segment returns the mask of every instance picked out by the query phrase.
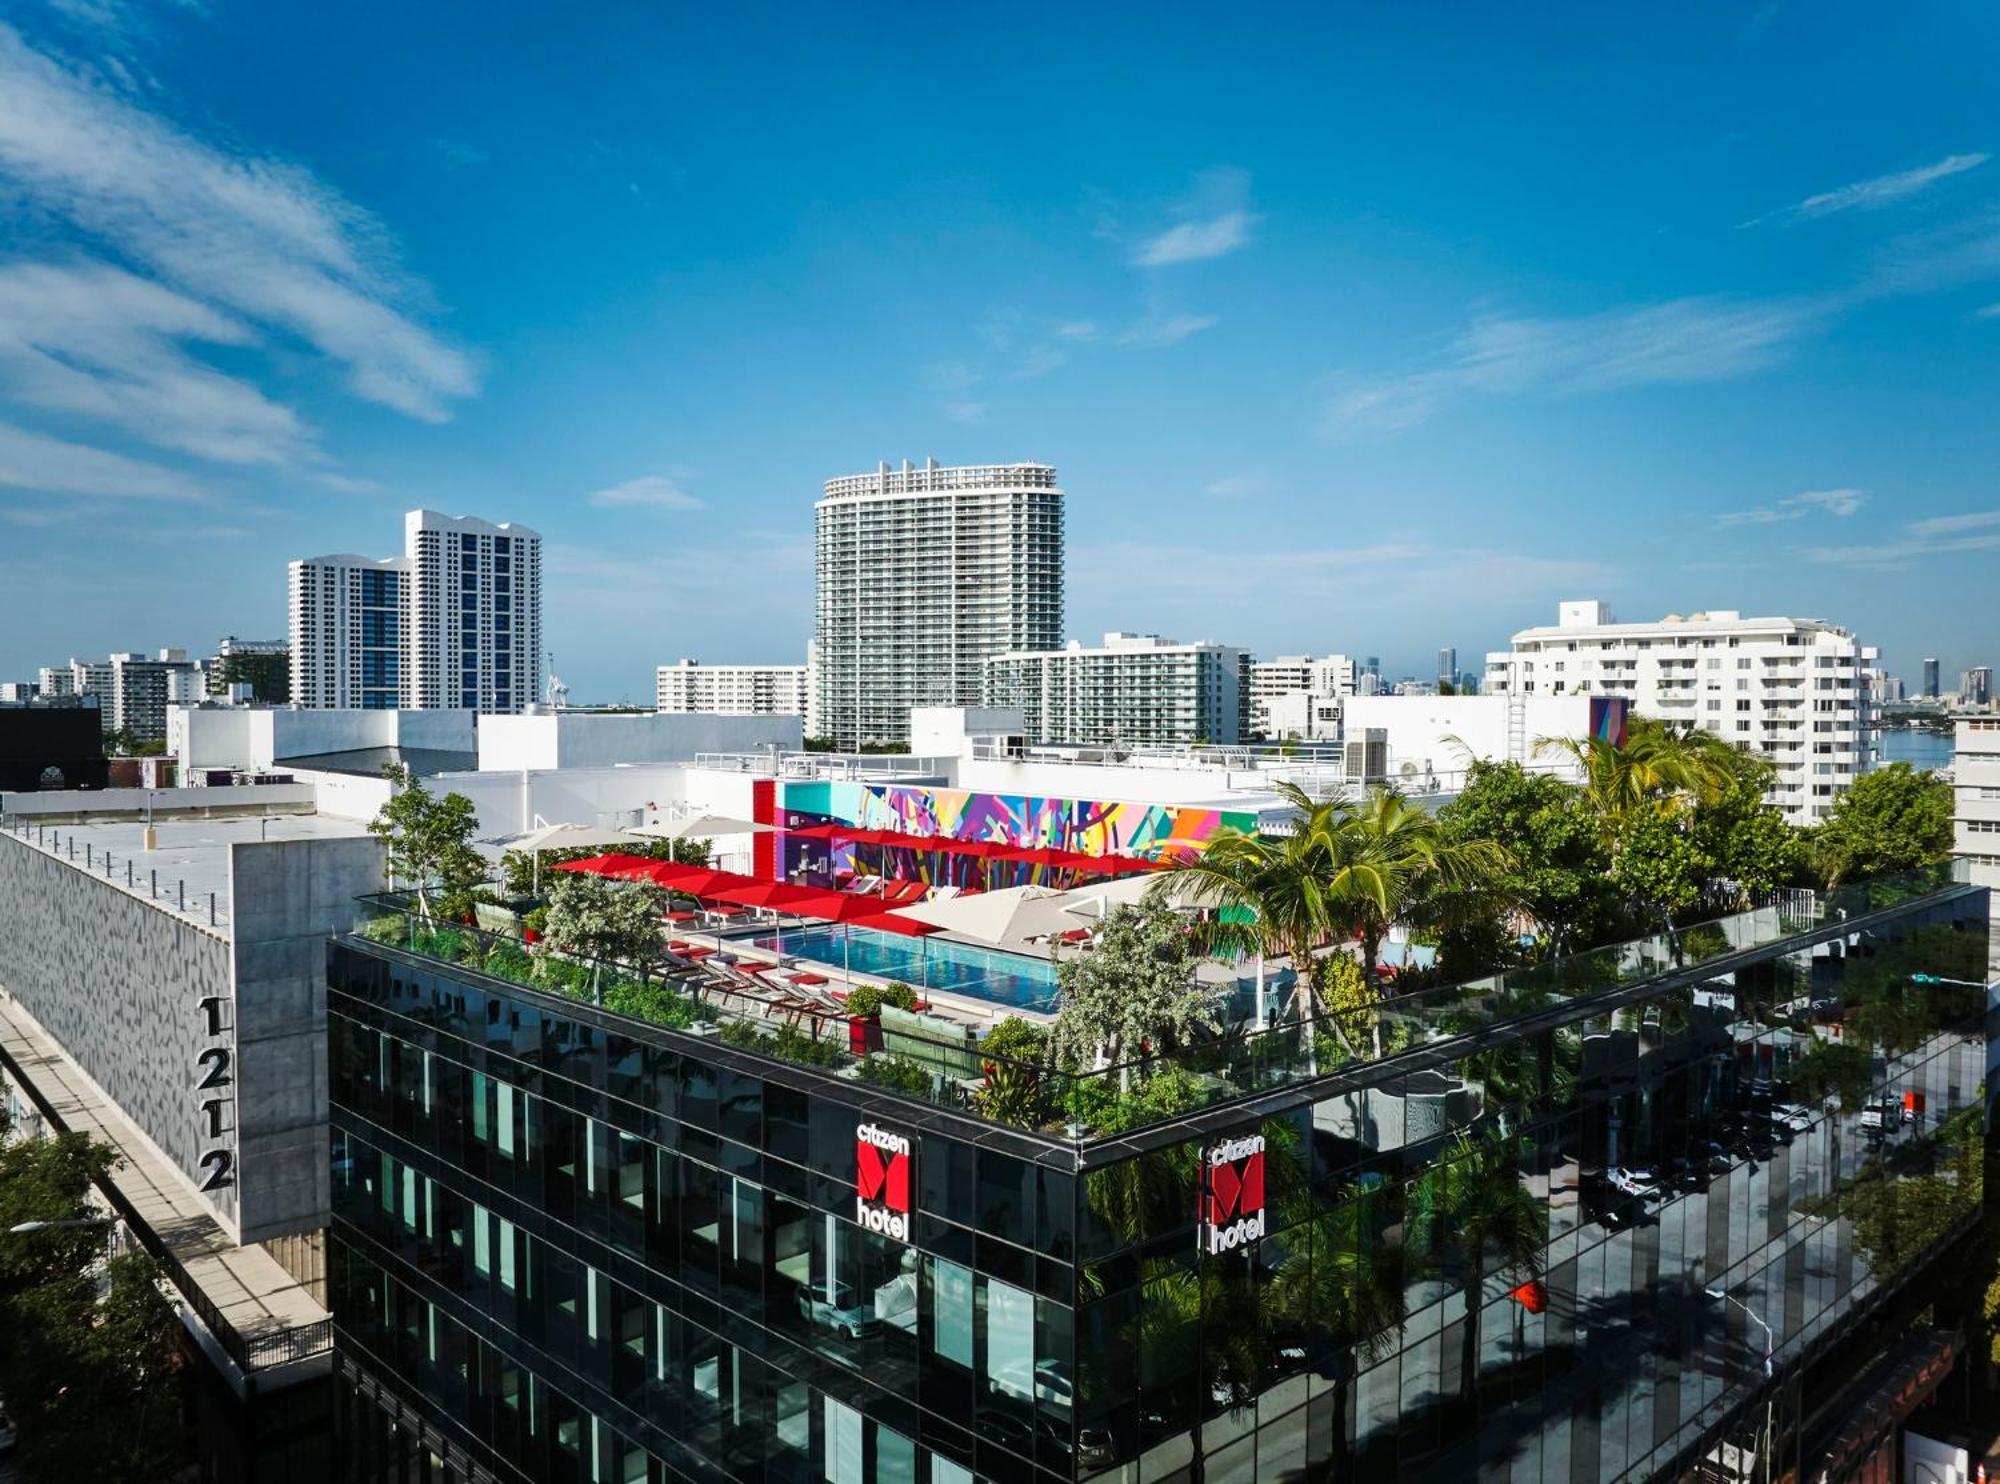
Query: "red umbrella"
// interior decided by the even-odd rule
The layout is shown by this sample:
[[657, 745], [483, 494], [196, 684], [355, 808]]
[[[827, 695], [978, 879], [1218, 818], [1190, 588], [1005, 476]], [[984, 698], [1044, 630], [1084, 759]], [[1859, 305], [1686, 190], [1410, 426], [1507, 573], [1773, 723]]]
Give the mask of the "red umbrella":
[[652, 869], [657, 863], [645, 857], [626, 854], [613, 853], [557, 864], [552, 869], [563, 871], [583, 872], [621, 879], [634, 879], [649, 876]]
[[823, 840], [832, 840], [838, 838], [846, 838], [846, 827], [831, 823], [797, 827], [786, 832], [796, 838]]
[[785, 882], [739, 878], [739, 883], [726, 884], [699, 894], [718, 900], [755, 907], [791, 909], [826, 894], [813, 889]]
[[906, 936], [925, 937], [944, 930], [936, 925], [918, 921], [895, 912], [887, 912], [873, 916], [854, 919], [852, 925]]
[[829, 922], [850, 923], [883, 914], [886, 906], [880, 897], [834, 892], [817, 893], [819, 900], [797, 904], [794, 909], [801, 914]]
[[721, 890], [751, 883], [756, 879], [736, 873], [704, 867], [663, 862], [650, 862], [652, 869], [646, 873], [647, 878], [662, 886], [695, 897], [709, 897]]

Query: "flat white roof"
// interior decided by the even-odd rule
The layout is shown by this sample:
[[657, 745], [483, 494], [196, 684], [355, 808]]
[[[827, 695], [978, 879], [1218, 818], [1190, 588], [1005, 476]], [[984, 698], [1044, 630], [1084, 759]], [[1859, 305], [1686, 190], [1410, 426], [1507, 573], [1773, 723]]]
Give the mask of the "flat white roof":
[[353, 838], [368, 834], [363, 822], [316, 815], [266, 815], [252, 818], [164, 820], [156, 821], [156, 849], [144, 850], [142, 817], [81, 824], [26, 824], [8, 829], [10, 834], [198, 926], [226, 929], [231, 920], [230, 848], [241, 841]]

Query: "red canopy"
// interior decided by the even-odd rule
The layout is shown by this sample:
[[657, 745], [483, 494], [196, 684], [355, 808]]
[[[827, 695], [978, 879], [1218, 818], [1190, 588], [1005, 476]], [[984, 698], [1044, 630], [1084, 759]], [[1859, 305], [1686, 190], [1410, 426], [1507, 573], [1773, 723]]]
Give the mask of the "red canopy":
[[651, 870], [657, 863], [649, 858], [629, 854], [611, 853], [557, 864], [551, 869], [596, 874], [623, 879], [635, 879], [649, 876]]
[[828, 840], [846, 837], [841, 826], [829, 823], [792, 828], [786, 832], [790, 835], [797, 838]]
[[655, 862], [647, 877], [657, 884], [691, 896], [707, 897], [722, 889], [744, 884], [754, 879], [737, 873], [689, 864]]
[[924, 937], [944, 930], [938, 925], [922, 922], [891, 911], [874, 916], [854, 919], [854, 926], [903, 935]]
[[881, 898], [830, 891], [819, 891], [801, 888], [808, 895], [786, 902], [786, 909], [799, 915], [830, 922], [853, 922], [884, 913], [885, 907]]
[[770, 908], [796, 909], [815, 901], [825, 893], [787, 882], [739, 878], [739, 884], [727, 884], [703, 893], [706, 897], [743, 905]]

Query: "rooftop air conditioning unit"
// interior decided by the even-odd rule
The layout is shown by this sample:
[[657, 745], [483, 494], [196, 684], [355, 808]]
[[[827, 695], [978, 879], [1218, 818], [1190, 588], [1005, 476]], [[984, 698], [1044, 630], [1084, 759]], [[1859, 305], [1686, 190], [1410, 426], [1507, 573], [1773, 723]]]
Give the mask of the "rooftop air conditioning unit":
[[1348, 779], [1372, 784], [1386, 779], [1389, 768], [1389, 753], [1386, 728], [1367, 728], [1359, 738], [1350, 738], [1343, 745], [1343, 770]]

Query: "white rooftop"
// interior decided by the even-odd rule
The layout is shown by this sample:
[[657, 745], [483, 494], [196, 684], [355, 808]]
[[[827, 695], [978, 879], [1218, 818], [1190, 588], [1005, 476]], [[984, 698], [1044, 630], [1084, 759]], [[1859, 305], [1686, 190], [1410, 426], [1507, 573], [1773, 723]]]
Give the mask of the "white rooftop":
[[222, 819], [163, 820], [155, 824], [156, 848], [145, 850], [143, 817], [93, 823], [9, 826], [11, 834], [199, 926], [225, 929], [231, 921], [230, 850], [238, 842], [360, 837], [368, 833], [364, 823], [314, 814]]

